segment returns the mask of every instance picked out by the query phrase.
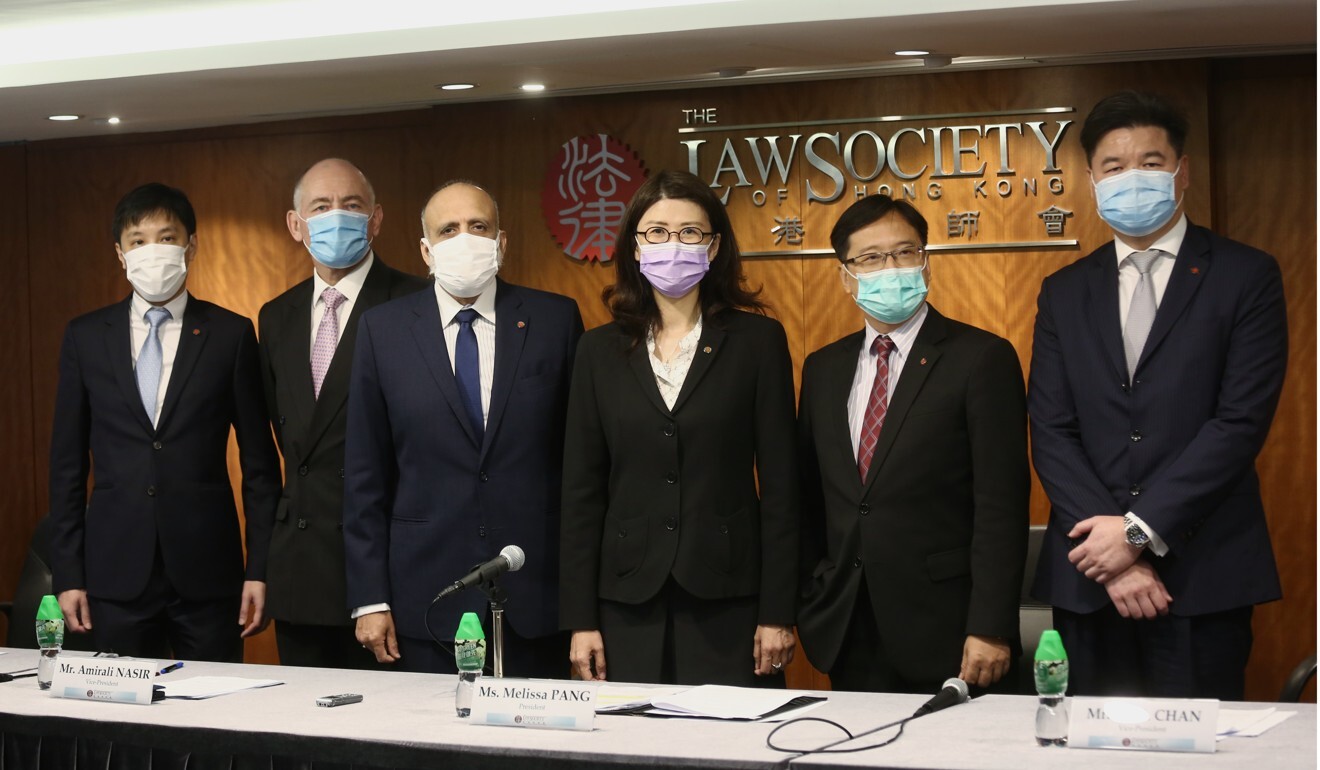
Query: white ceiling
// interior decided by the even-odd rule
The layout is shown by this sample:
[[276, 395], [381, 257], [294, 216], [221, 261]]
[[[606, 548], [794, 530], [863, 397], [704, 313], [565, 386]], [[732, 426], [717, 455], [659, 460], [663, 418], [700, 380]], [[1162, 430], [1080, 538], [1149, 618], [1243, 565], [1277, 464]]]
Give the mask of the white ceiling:
[[[951, 69], [1316, 51], [1316, 0], [723, 0], [580, 0], [467, 2], [358, 0], [0, 0], [0, 142], [163, 130], [421, 107], [438, 103], [693, 87], [714, 84], [930, 71], [920, 59], [903, 59], [892, 51], [914, 47], [952, 58]], [[478, 83], [474, 90], [442, 93], [434, 86], [455, 80]], [[522, 94], [518, 85], [534, 80], [548, 86], [541, 96]], [[46, 120], [59, 112], [85, 116], [72, 124]], [[746, 75], [721, 78], [719, 69], [752, 68]], [[118, 127], [104, 124], [111, 115], [123, 119]]]

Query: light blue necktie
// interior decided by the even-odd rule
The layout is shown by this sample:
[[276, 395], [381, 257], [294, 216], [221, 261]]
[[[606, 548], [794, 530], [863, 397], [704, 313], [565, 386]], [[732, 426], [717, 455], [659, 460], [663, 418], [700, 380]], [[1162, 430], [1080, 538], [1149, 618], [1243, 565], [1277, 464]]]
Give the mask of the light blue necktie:
[[153, 307], [145, 314], [145, 319], [150, 326], [148, 333], [138, 357], [136, 371], [138, 386], [144, 408], [154, 427], [157, 421], [156, 406], [162, 370], [163, 354], [159, 334], [159, 327], [172, 316], [169, 311], [161, 307]]

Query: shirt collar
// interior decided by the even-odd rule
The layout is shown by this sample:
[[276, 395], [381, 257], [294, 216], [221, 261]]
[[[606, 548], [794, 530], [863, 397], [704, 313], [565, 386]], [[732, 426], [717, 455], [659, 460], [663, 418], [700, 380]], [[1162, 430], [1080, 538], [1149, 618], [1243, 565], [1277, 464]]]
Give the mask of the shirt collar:
[[322, 302], [322, 296], [326, 288], [333, 288], [343, 296], [347, 302], [353, 303], [361, 291], [367, 276], [374, 262], [374, 251], [370, 249], [367, 255], [354, 270], [341, 278], [333, 287], [322, 279], [318, 272], [313, 271], [313, 306]]
[[[895, 345], [895, 349], [904, 359], [911, 349], [922, 325], [928, 314], [929, 305], [923, 302], [920, 308], [907, 320], [895, 329], [887, 334]], [[862, 350], [868, 355], [875, 340], [881, 333], [868, 323], [864, 325], [865, 331]]]
[[462, 305], [444, 290], [438, 282], [434, 284], [442, 325], [449, 326], [459, 311], [467, 307], [473, 308], [484, 319], [491, 322], [495, 321], [495, 298], [498, 282], [494, 280], [488, 289], [478, 296], [471, 305]]
[[[1149, 249], [1156, 249], [1169, 255], [1176, 257], [1186, 234], [1188, 226], [1186, 215], [1182, 214], [1173, 228], [1151, 245]], [[1125, 258], [1139, 251], [1116, 236], [1114, 240], [1118, 265], [1121, 269]]]
[[[181, 320], [188, 300], [188, 293], [185, 289], [179, 295], [162, 306], [170, 312], [170, 320]], [[134, 292], [132, 296], [131, 307], [132, 319], [145, 322], [145, 315], [150, 308], [154, 306]]]

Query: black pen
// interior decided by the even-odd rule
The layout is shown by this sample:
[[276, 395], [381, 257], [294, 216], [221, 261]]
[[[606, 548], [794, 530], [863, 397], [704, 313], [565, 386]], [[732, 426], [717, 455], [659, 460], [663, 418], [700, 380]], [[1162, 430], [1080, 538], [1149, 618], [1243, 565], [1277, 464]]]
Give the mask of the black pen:
[[161, 669], [156, 675], [159, 676], [178, 670], [184, 667], [184, 663], [181, 661], [172, 664]]

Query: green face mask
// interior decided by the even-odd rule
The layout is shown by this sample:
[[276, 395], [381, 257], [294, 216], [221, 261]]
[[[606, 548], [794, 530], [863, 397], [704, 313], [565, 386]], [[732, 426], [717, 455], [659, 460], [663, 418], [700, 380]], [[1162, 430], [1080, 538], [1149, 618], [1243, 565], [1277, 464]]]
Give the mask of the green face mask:
[[885, 324], [898, 324], [910, 318], [920, 307], [925, 300], [928, 290], [923, 273], [924, 267], [895, 268], [857, 275], [848, 272], [858, 281], [858, 290], [854, 301], [869, 315]]

